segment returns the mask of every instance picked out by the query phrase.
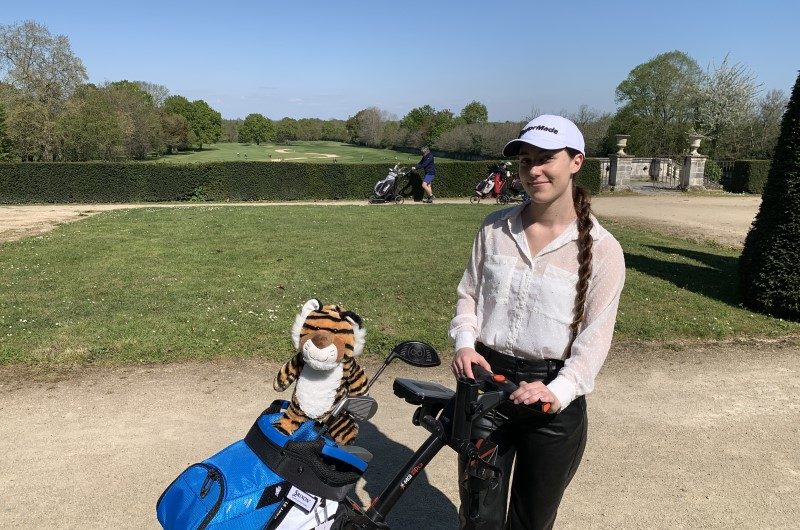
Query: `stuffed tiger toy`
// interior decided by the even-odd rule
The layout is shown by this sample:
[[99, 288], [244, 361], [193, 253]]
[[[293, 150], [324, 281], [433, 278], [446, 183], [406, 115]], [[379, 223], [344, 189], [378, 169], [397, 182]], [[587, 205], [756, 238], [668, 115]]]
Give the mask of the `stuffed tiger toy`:
[[[286, 434], [291, 434], [305, 421], [309, 419], [325, 422], [329, 418], [332, 407], [343, 397], [365, 394], [367, 381], [364, 371], [354, 359], [363, 351], [366, 332], [358, 315], [337, 305], [323, 305], [319, 300], [311, 299], [305, 303], [295, 320], [292, 330], [292, 340], [297, 353], [281, 367], [273, 382], [275, 391], [283, 392], [297, 379], [290, 405], [275, 426]], [[343, 413], [329, 428], [329, 434], [339, 444], [350, 444], [358, 435], [358, 426], [347, 413]]]

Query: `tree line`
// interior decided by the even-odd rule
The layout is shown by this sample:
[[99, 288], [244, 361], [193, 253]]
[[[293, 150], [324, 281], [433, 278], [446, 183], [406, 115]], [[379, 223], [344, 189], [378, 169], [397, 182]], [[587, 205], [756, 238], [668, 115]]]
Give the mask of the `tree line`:
[[[628, 152], [638, 156], [680, 156], [688, 151], [690, 134], [699, 134], [706, 138], [700, 152], [716, 159], [771, 158], [780, 130], [780, 122], [788, 101], [786, 93], [778, 89], [763, 93], [755, 75], [743, 64], [730, 62], [727, 57], [718, 65], [710, 65], [704, 71], [692, 57], [682, 51], [670, 51], [636, 66], [616, 88], [615, 98], [620, 107], [613, 113], [601, 112], [582, 104], [575, 112], [559, 112], [575, 122], [585, 135], [587, 156], [605, 156], [616, 151], [616, 134], [629, 134]], [[473, 101], [456, 117], [448, 110], [437, 111], [429, 106], [414, 109], [400, 120], [393, 120], [378, 108], [365, 108], [347, 121], [351, 141], [369, 146], [384, 147], [395, 145], [416, 146], [425, 144], [444, 151], [498, 157], [508, 139], [515, 136], [524, 123], [541, 113], [536, 109], [519, 122], [489, 123], [485, 106]]]
[[46, 27], [32, 20], [20, 24], [0, 26], [0, 72], [3, 76], [0, 86], [0, 158], [7, 160], [36, 161], [70, 161], [143, 159], [154, 153], [172, 152], [218, 141], [222, 133], [222, 116], [203, 100], [191, 101], [180, 95], [170, 95], [167, 87], [143, 81], [117, 81], [98, 85], [87, 83], [88, 76], [81, 60], [72, 53], [69, 41], [65, 36], [52, 36]]
[[[477, 157], [498, 158], [507, 139], [515, 137], [523, 124], [540, 112], [536, 109], [518, 121], [490, 122], [485, 104], [472, 100], [458, 113], [425, 105], [413, 109], [401, 118], [375, 107], [364, 108], [346, 120], [291, 119], [272, 120], [257, 112], [242, 119], [226, 120], [206, 102], [169, 94], [168, 88], [151, 82], [122, 80], [98, 85], [87, 83], [88, 76], [81, 60], [73, 54], [67, 36], [51, 35], [47, 28], [33, 20], [17, 24], [0, 27], [0, 160], [41, 161], [75, 161], [137, 159], [189, 149], [202, 149], [204, 145], [221, 141], [248, 143], [280, 143], [298, 140], [331, 140], [379, 148], [418, 148], [425, 144], [436, 150]], [[613, 113], [601, 112], [582, 104], [576, 112], [560, 112], [573, 120], [584, 133], [588, 156], [604, 156], [615, 151], [616, 134], [629, 134], [628, 151], [637, 156], [678, 156], [687, 151], [689, 133], [700, 133], [707, 139], [700, 151], [716, 159], [771, 158], [788, 98], [783, 91], [773, 90], [763, 94], [754, 74], [743, 64], [731, 64], [727, 59], [704, 70], [687, 53], [671, 50], [635, 67], [614, 91], [619, 108]]]

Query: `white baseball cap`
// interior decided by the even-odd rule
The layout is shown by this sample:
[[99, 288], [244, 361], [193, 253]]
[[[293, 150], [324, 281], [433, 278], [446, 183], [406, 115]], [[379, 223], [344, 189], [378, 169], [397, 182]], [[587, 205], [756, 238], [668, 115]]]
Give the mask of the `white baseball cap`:
[[529, 144], [547, 150], [567, 148], [571, 148], [585, 154], [585, 142], [582, 134], [576, 125], [568, 119], [555, 115], [541, 115], [528, 123], [519, 134], [518, 138], [506, 143], [502, 153], [504, 157], [518, 156], [521, 144]]

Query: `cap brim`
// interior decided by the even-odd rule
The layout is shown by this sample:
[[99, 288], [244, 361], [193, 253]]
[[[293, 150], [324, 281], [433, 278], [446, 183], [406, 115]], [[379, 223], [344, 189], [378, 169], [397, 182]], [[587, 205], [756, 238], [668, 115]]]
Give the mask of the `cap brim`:
[[538, 138], [534, 141], [530, 141], [523, 139], [515, 139], [507, 143], [504, 148], [502, 154], [505, 157], [517, 156], [521, 147], [526, 144], [548, 150], [561, 149], [568, 147], [562, 143], [564, 142], [554, 141], [544, 138]]

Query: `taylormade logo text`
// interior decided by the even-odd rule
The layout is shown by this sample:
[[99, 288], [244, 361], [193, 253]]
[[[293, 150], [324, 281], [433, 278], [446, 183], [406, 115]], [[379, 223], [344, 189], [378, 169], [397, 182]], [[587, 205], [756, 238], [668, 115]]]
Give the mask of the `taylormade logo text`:
[[543, 125], [539, 125], [537, 126], [532, 128], [532, 130], [536, 130], [549, 132], [554, 134], [558, 134], [558, 130], [552, 127], [548, 127]]
[[544, 125], [536, 125], [538, 126], [529, 127], [524, 129], [520, 132], [519, 137], [520, 138], [526, 133], [530, 131], [543, 131], [551, 133], [557, 135], [559, 131], [553, 127], [548, 127]]

